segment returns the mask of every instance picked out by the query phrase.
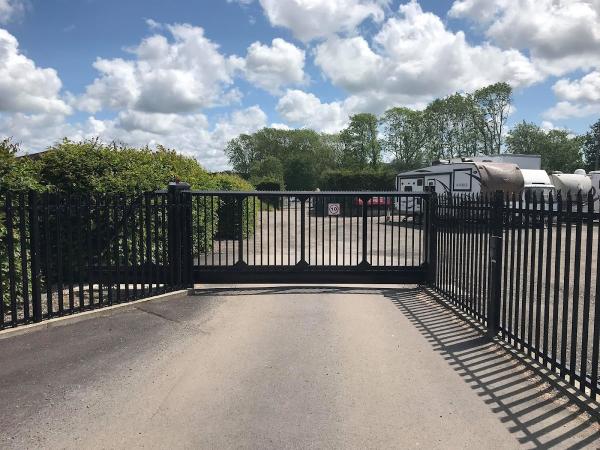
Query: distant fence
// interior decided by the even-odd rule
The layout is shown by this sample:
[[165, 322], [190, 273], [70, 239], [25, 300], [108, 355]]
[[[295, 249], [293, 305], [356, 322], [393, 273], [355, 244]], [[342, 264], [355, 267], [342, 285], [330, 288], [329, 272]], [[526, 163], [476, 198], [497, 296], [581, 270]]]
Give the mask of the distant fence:
[[525, 199], [516, 196], [490, 195], [438, 196], [434, 217], [436, 256], [432, 278], [433, 287], [453, 303], [487, 325], [492, 334], [498, 332], [504, 340], [526, 353], [594, 399], [599, 392], [600, 278], [600, 214], [594, 212], [592, 195], [563, 196], [559, 193], [556, 197], [532, 196]]

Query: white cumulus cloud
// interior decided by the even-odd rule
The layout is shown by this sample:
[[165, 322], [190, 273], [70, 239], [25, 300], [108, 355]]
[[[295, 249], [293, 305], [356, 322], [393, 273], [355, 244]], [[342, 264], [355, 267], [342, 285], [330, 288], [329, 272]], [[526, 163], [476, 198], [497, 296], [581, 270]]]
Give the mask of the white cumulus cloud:
[[442, 96], [457, 91], [469, 91], [497, 81], [506, 81], [515, 87], [527, 86], [541, 80], [542, 76], [525, 55], [516, 50], [504, 50], [487, 43], [473, 45], [468, 42], [463, 32], [454, 32], [447, 29], [441, 19], [433, 13], [424, 12], [416, 1], [399, 6], [398, 14], [388, 19], [374, 37], [372, 47], [363, 36], [346, 38], [334, 37], [316, 46], [315, 62], [332, 83], [346, 90], [354, 96], [353, 102], [361, 103], [371, 111], [377, 113], [392, 105], [403, 104], [417, 107], [438, 96]]
[[384, 6], [389, 2], [378, 0], [260, 0], [261, 5], [268, 19], [272, 25], [290, 29], [295, 37], [305, 42], [343, 32], [348, 32], [353, 30], [364, 21], [370, 18], [377, 22], [381, 22], [384, 17]]
[[221, 170], [227, 168], [228, 162], [223, 150], [229, 140], [241, 133], [251, 133], [268, 125], [266, 114], [257, 105], [247, 108], [233, 111], [219, 118], [212, 127], [204, 114], [176, 114], [148, 113], [133, 111], [123, 111], [113, 119], [101, 119], [91, 116], [81, 122], [71, 123], [66, 122], [63, 116], [42, 114], [30, 115], [20, 113], [5, 115], [0, 114], [0, 137], [10, 136], [22, 145], [23, 151], [34, 152], [42, 150], [65, 137], [75, 140], [99, 137], [106, 142], [114, 140], [130, 145], [141, 147], [146, 145], [153, 147], [159, 144], [175, 149], [179, 152], [196, 158], [202, 165], [210, 170]]
[[38, 114], [42, 113], [63, 115], [70, 114], [70, 107], [61, 99], [60, 94], [62, 83], [56, 71], [50, 68], [38, 68], [35, 63], [20, 52], [17, 39], [4, 29], [0, 29], [0, 112], [13, 112], [31, 114]]
[[272, 93], [279, 93], [282, 86], [298, 84], [302, 84], [305, 80], [304, 68], [305, 60], [305, 51], [280, 38], [275, 38], [270, 46], [255, 42], [249, 46], [245, 60], [244, 69], [246, 78], [253, 84]]
[[561, 79], [553, 86], [553, 90], [558, 97], [565, 100], [575, 102], [579, 102], [600, 103], [600, 71], [595, 71], [585, 75], [581, 79], [572, 81], [567, 79]]
[[583, 117], [600, 114], [600, 69], [589, 73], [577, 80], [561, 79], [554, 84], [553, 89], [558, 101], [556, 105], [544, 113], [545, 117], [552, 119], [562, 119], [572, 117]]
[[136, 47], [130, 50], [136, 59], [98, 59], [93, 65], [102, 75], [86, 88], [86, 91], [77, 103], [80, 108], [93, 113], [105, 108], [112, 109], [126, 108], [143, 112], [162, 113], [184, 113], [226, 102], [239, 97], [239, 93], [229, 89], [233, 83], [234, 73], [242, 67], [244, 61], [234, 56], [226, 57], [219, 52], [218, 45], [206, 38], [202, 28], [184, 24], [166, 26], [172, 36], [172, 41], [159, 33], [145, 39]]
[[600, 2], [596, 0], [455, 0], [449, 13], [452, 17], [469, 18], [484, 28], [488, 38], [501, 47], [527, 50], [532, 60], [541, 70], [553, 75], [561, 75], [576, 69], [589, 69], [600, 65]]
[[348, 120], [348, 114], [347, 105], [343, 102], [322, 103], [320, 99], [312, 93], [308, 93], [300, 90], [290, 89], [279, 99], [276, 109], [283, 119], [292, 124], [302, 127], [308, 127], [318, 131], [329, 132], [336, 132], [344, 128]]
[[24, 14], [27, 7], [27, 2], [24, 0], [0, 0], [0, 24], [5, 24], [9, 22], [19, 18]]

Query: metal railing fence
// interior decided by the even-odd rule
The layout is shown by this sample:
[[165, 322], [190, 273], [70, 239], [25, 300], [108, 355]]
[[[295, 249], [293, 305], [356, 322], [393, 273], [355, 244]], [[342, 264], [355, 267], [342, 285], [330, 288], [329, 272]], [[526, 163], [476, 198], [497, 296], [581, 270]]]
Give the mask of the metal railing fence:
[[85, 195], [22, 193], [6, 192], [0, 196], [0, 329], [142, 298], [173, 290], [183, 284], [174, 278], [168, 263], [168, 228], [169, 206], [166, 194], [149, 193], [137, 196], [111, 195]]
[[527, 198], [497, 194], [438, 196], [433, 223], [437, 251], [432, 285], [451, 302], [485, 324], [492, 335], [498, 333], [502, 339], [526, 353], [594, 399], [599, 393], [600, 283], [600, 266], [598, 256], [600, 252], [600, 214], [594, 211], [592, 195], [532, 195]]

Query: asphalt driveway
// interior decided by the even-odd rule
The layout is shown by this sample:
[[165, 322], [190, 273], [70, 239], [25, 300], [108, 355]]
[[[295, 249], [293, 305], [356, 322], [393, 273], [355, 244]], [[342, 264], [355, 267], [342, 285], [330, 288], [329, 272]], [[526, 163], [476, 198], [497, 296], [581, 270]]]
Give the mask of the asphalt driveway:
[[143, 303], [125, 311], [0, 340], [0, 448], [487, 448], [597, 448], [600, 444], [597, 417], [589, 415], [590, 409], [562, 394], [501, 347], [489, 341], [419, 289], [296, 288], [208, 289], [194, 296], [183, 296]]

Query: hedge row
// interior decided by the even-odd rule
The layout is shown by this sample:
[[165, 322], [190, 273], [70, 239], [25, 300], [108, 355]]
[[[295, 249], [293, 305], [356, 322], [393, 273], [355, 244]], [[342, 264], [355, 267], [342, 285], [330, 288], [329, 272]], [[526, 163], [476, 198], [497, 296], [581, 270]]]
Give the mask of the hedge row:
[[[184, 156], [160, 146], [154, 151], [147, 148], [140, 149], [113, 144], [107, 145], [95, 140], [76, 142], [65, 140], [34, 157], [16, 158], [18, 147], [8, 139], [0, 142], [0, 277], [6, 281], [8, 276], [8, 261], [6, 245], [6, 234], [3, 192], [35, 190], [39, 192], [68, 193], [87, 196], [98, 199], [113, 198], [120, 195], [138, 199], [143, 202], [142, 193], [165, 188], [171, 180], [187, 181], [194, 190], [247, 191], [254, 190], [251, 184], [235, 175], [221, 174], [211, 174], [202, 168], [194, 158]], [[227, 201], [222, 202], [216, 201], [206, 211], [202, 208], [193, 212], [194, 235], [206, 237], [194, 240], [196, 254], [211, 249], [214, 239], [232, 238], [234, 232], [232, 222], [223, 220], [224, 210], [230, 206]], [[251, 231], [254, 220], [253, 211], [246, 207], [245, 211]], [[19, 283], [23, 280], [20, 265], [16, 264], [16, 278]], [[19, 230], [15, 228], [13, 232], [18, 252], [20, 239]], [[152, 214], [149, 220], [153, 230], [156, 216]], [[7, 301], [8, 289], [3, 289], [3, 301]], [[55, 246], [65, 246], [64, 242], [54, 242]], [[63, 263], [65, 269], [71, 263], [65, 259]], [[50, 226], [54, 227], [53, 218], [49, 218]], [[92, 231], [98, 225], [92, 223]]]
[[320, 190], [325, 191], [390, 191], [395, 189], [395, 183], [396, 173], [392, 171], [387, 171], [366, 169], [361, 171], [345, 170], [329, 170], [322, 175]]

